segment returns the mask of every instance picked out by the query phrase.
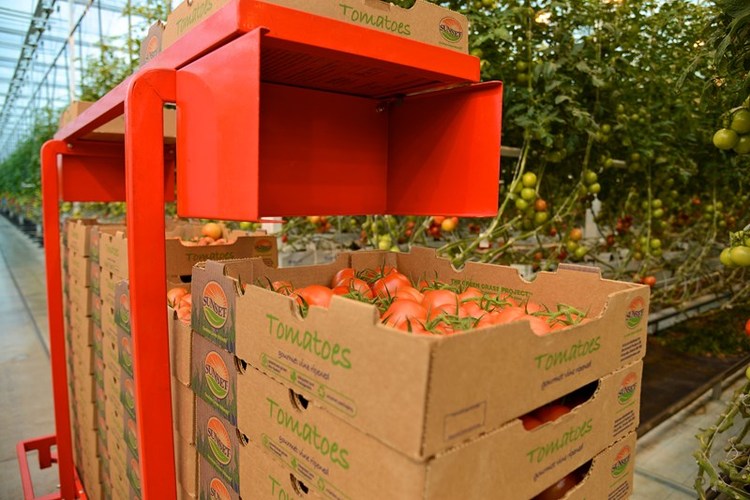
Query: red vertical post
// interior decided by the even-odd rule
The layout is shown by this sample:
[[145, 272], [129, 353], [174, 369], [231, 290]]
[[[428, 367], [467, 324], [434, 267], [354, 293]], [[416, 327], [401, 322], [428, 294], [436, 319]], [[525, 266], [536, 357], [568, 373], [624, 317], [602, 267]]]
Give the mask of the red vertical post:
[[176, 500], [176, 490], [171, 399], [171, 377], [166, 310], [165, 217], [165, 183], [163, 125], [163, 106], [165, 102], [175, 102], [175, 70], [155, 69], [139, 73], [130, 83], [125, 100], [125, 156], [129, 270], [136, 407], [142, 495], [144, 499]]
[[67, 151], [67, 146], [63, 141], [51, 140], [44, 144], [41, 150], [41, 172], [43, 211], [43, 227], [47, 291], [47, 301], [50, 341], [50, 358], [52, 378], [60, 487], [60, 491], [62, 499], [75, 499], [75, 478], [70, 421], [68, 385], [66, 363], [66, 346], [64, 335], [63, 295], [59, 216], [59, 178], [58, 157]]

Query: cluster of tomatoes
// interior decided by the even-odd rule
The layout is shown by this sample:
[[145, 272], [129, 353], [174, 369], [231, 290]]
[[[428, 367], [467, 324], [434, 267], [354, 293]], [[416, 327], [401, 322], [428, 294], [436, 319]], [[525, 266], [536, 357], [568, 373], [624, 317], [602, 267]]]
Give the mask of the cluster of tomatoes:
[[520, 181], [514, 187], [512, 196], [516, 209], [522, 214], [523, 218], [522, 224], [527, 231], [533, 227], [540, 226], [549, 220], [548, 202], [538, 195], [537, 188], [538, 179], [536, 174], [532, 172], [527, 172], [522, 175]]
[[[450, 233], [456, 230], [459, 222], [458, 217], [433, 216], [430, 221], [430, 225], [426, 232], [436, 240], [440, 239], [444, 233]], [[413, 229], [413, 221], [411, 226], [406, 229]]]
[[177, 287], [170, 288], [167, 293], [167, 305], [176, 311], [178, 319], [184, 323], [189, 324], [191, 320], [192, 298], [191, 294], [186, 287]]
[[736, 232], [730, 235], [730, 246], [723, 249], [720, 255], [720, 260], [723, 265], [730, 268], [739, 267], [750, 267], [750, 229]]
[[201, 237], [196, 237], [190, 240], [184, 240], [183, 244], [187, 246], [206, 246], [228, 244], [227, 240], [223, 236], [223, 229], [221, 225], [213, 222], [210, 222], [203, 225], [201, 229]]
[[744, 155], [750, 153], [750, 110], [743, 107], [731, 114], [731, 120], [727, 126], [716, 131], [713, 137], [713, 142], [716, 147], [722, 150], [732, 150], [738, 154]]
[[507, 294], [488, 293], [471, 286], [458, 288], [438, 280], [421, 279], [414, 284], [406, 275], [391, 266], [386, 265], [373, 269], [362, 269], [344, 268], [337, 272], [329, 286], [321, 285], [312, 285], [296, 288], [289, 281], [273, 281], [269, 287], [276, 292], [294, 297], [297, 301], [303, 314], [312, 306], [328, 307], [333, 296], [337, 295], [375, 305], [380, 312], [381, 322], [391, 327], [412, 333], [445, 335], [487, 326], [523, 320], [528, 321], [534, 333], [541, 336], [560, 329], [586, 321], [585, 313], [573, 307], [560, 304], [553, 310], [531, 301], [521, 301]]

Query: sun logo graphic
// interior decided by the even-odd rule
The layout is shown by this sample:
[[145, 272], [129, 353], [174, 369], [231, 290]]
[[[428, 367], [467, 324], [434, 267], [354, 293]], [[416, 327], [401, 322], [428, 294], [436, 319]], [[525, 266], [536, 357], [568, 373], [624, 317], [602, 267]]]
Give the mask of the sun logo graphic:
[[622, 405], [630, 401], [635, 393], [637, 385], [637, 375], [633, 372], [631, 372], [622, 380], [620, 388], [618, 392], [618, 402]]
[[219, 354], [215, 351], [211, 351], [205, 356], [204, 363], [204, 372], [208, 387], [212, 394], [220, 400], [225, 398], [229, 391], [229, 371], [225, 363]]
[[210, 325], [215, 328], [222, 328], [227, 321], [228, 305], [227, 298], [221, 286], [217, 282], [211, 281], [205, 285], [203, 290], [202, 301], [203, 312], [204, 316]]
[[626, 445], [620, 451], [617, 455], [614, 463], [611, 469], [611, 475], [616, 478], [622, 476], [626, 471], [628, 467], [630, 461], [631, 455], [631, 451], [630, 447]]
[[633, 329], [637, 327], [641, 322], [644, 316], [645, 312], [645, 300], [641, 297], [637, 297], [632, 300], [628, 307], [628, 311], [626, 313], [626, 324], [629, 329]]
[[228, 489], [224, 483], [218, 478], [213, 478], [209, 484], [209, 500], [230, 500], [231, 497]]
[[218, 462], [223, 465], [228, 465], [232, 457], [231, 443], [229, 434], [222, 422], [217, 417], [210, 417], [207, 423], [207, 435], [210, 448], [212, 453]]
[[440, 20], [438, 27], [441, 35], [447, 42], [456, 43], [463, 37], [463, 27], [459, 21], [452, 17], [445, 17]]

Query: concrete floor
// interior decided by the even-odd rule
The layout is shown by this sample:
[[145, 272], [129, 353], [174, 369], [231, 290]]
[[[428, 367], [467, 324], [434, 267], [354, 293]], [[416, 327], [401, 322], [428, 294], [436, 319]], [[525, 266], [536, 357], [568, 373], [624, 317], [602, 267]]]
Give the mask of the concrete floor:
[[[15, 450], [16, 443], [20, 440], [55, 433], [51, 391], [43, 251], [5, 219], [0, 216], [0, 381], [0, 496], [0, 500], [23, 499]], [[695, 435], [700, 428], [712, 425], [733, 392], [732, 388], [726, 390], [718, 401], [709, 399], [708, 394], [640, 439], [636, 455], [636, 471], [633, 500], [671, 500], [697, 498], [692, 486], [695, 478], [696, 468], [692, 453], [696, 447]], [[37, 497], [57, 490], [56, 469], [34, 473]]]

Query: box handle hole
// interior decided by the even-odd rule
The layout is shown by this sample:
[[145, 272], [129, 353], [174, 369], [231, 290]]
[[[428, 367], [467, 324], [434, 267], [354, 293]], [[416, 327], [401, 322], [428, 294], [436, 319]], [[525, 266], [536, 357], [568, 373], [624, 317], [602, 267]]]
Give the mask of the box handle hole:
[[294, 475], [290, 473], [290, 480], [293, 490], [299, 495], [308, 495], [309, 488], [301, 481], [297, 479]]
[[307, 409], [310, 401], [300, 394], [297, 393], [290, 389], [289, 392], [290, 400], [294, 408], [301, 412]]

